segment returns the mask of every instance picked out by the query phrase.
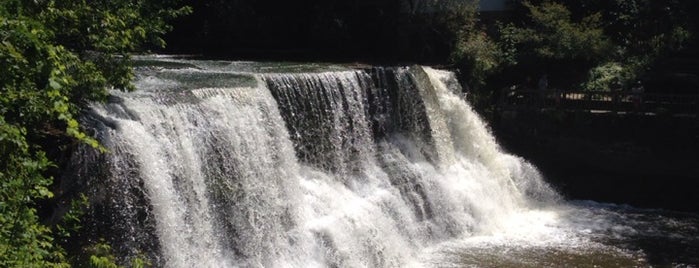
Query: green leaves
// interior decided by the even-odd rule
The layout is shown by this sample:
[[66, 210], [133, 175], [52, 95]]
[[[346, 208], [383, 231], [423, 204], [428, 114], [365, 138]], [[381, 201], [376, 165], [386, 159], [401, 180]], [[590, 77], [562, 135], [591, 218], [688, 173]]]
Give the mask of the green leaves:
[[53, 197], [53, 193], [47, 188], [51, 183], [51, 178], [44, 177], [41, 173], [51, 164], [43, 152], [32, 152], [33, 147], [27, 143], [25, 130], [9, 124], [0, 115], [0, 159], [4, 159], [0, 164], [0, 267], [61, 267], [63, 260], [63, 251], [53, 243], [50, 229], [39, 223], [36, 209], [34, 207], [35, 200]]
[[[88, 102], [105, 100], [110, 88], [129, 90], [134, 87], [129, 83], [133, 77], [128, 54], [144, 47], [153, 39], [161, 46], [163, 40], [157, 38], [170, 28], [166, 23], [167, 19], [186, 13], [187, 9], [174, 9], [140, 0], [44, 0], [38, 1], [6, 0], [0, 2], [0, 267], [68, 267], [65, 251], [54, 241], [54, 230], [66, 238], [68, 229], [61, 225], [51, 228], [41, 223], [37, 204], [56, 197], [52, 190], [53, 178], [47, 175], [48, 168], [55, 167], [44, 151], [56, 153], [66, 147], [66, 139], [81, 142], [105, 152], [96, 140], [83, 132], [76, 118]], [[69, 216], [71, 222], [77, 222], [77, 217]]]
[[508, 62], [516, 63], [521, 71], [536, 70], [519, 77], [538, 77], [545, 73], [553, 74], [560, 86], [567, 88], [580, 87], [587, 90], [604, 90], [628, 88], [631, 82], [636, 81], [646, 73], [648, 69], [660, 59], [683, 48], [692, 37], [692, 30], [697, 29], [690, 7], [697, 1], [681, 0], [666, 1], [660, 0], [625, 0], [603, 1], [547, 0], [519, 1], [521, 9], [527, 15], [526, 19], [501, 26], [499, 40], [506, 53]]
[[[154, 41], [155, 45], [165, 45], [159, 37], [171, 28], [166, 22], [171, 19], [192, 12], [188, 7], [174, 8], [176, 1], [165, 1], [162, 5], [154, 4], [149, 1], [129, 0], [62, 1], [50, 0], [46, 4], [46, 9], [40, 15], [45, 24], [55, 34], [57, 39], [71, 49], [78, 50], [88, 50], [106, 53], [122, 54], [140, 49]], [[173, 4], [168, 6], [167, 2]]]
[[519, 46], [519, 50], [525, 53], [532, 53], [537, 57], [554, 60], [575, 60], [593, 63], [604, 61], [611, 53], [611, 43], [605, 35], [600, 20], [600, 14], [596, 13], [582, 18], [578, 21], [573, 20], [571, 12], [562, 4], [547, 1], [539, 5], [534, 5], [528, 2], [524, 2], [524, 6], [528, 9], [531, 22], [527, 27], [519, 27], [512, 24], [506, 26], [501, 31], [509, 34]]
[[477, 89], [485, 85], [485, 81], [489, 75], [493, 73], [499, 69], [502, 63], [503, 53], [499, 46], [483, 32], [475, 31], [460, 37], [451, 56], [452, 61], [457, 62], [466, 73], [465, 79], [470, 86]]
[[478, 19], [478, 1], [443, 1], [440, 12], [436, 19], [436, 25], [445, 25], [441, 27], [451, 36], [451, 52], [449, 56], [449, 61], [459, 66], [464, 75], [463, 78], [472, 89], [478, 89], [484, 86], [486, 78], [491, 74], [498, 69], [501, 64], [500, 58], [502, 53], [500, 49], [494, 41], [490, 39], [483, 29], [477, 25]]

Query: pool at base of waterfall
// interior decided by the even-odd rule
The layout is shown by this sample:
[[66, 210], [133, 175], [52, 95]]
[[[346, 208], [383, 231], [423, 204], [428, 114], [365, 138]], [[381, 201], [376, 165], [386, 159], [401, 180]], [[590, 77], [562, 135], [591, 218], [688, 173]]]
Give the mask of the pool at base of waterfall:
[[414, 267], [623, 267], [697, 267], [699, 263], [699, 215], [688, 213], [680, 213], [661, 210], [639, 209], [628, 206], [600, 203], [589, 201], [572, 201], [565, 204], [514, 214], [508, 223], [503, 226], [501, 230], [446, 242], [430, 248], [426, 251], [420, 264]]

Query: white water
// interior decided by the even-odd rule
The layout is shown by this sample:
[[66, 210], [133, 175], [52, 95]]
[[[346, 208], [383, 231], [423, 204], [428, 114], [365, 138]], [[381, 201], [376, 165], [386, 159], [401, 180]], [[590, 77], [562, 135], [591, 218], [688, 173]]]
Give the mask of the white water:
[[[424, 67], [398, 68], [382, 78], [394, 80], [398, 88], [389, 88], [366, 72], [354, 70], [295, 73], [239, 73], [228, 66], [199, 69], [161, 69], [142, 71], [136, 84], [140, 91], [132, 93], [113, 92], [119, 101], [93, 105], [95, 115], [111, 127], [98, 127], [103, 143], [113, 151], [107, 157], [112, 181], [140, 180], [148, 205], [136, 204], [123, 193], [113, 197], [127, 204], [117, 210], [145, 210], [153, 226], [128, 227], [127, 239], [138, 240], [143, 229], [153, 229], [158, 251], [149, 253], [156, 265], [171, 267], [356, 267], [459, 266], [473, 262], [488, 266], [503, 262], [491, 261], [509, 253], [525, 252], [554, 247], [566, 252], [584, 249], [602, 252], [609, 249], [589, 238], [585, 228], [570, 222], [579, 211], [561, 203], [559, 195], [543, 181], [536, 168], [522, 159], [503, 152], [484, 123], [468, 104], [454, 93], [452, 73]], [[211, 74], [234, 74], [249, 78], [246, 82], [196, 83], [196, 76]], [[121, 256], [125, 261], [135, 256]]]

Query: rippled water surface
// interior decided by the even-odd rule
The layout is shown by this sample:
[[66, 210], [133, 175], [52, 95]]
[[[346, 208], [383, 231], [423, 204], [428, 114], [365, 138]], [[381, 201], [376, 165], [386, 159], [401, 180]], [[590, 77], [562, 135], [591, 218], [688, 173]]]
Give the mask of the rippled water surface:
[[427, 257], [423, 264], [439, 267], [696, 267], [699, 262], [699, 216], [695, 214], [670, 212], [661, 210], [638, 209], [632, 207], [598, 203], [590, 201], [573, 201], [568, 204], [550, 207], [535, 211], [529, 211], [513, 216], [510, 222], [499, 231], [448, 242], [430, 249]]

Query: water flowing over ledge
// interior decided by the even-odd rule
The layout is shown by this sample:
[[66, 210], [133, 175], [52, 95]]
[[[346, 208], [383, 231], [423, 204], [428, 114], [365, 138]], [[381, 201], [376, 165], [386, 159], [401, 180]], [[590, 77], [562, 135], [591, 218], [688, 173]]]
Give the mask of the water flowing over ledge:
[[[605, 245], [589, 235], [592, 224], [622, 232], [632, 230], [608, 220], [612, 216], [563, 202], [558, 194], [546, 183], [533, 165], [518, 157], [504, 153], [477, 114], [457, 93], [461, 91], [453, 73], [420, 66], [354, 69], [340, 66], [273, 64], [159, 59], [137, 68], [136, 93], [115, 92], [107, 104], [94, 104], [84, 119], [110, 153], [101, 155], [79, 150], [73, 173], [85, 179], [93, 205], [91, 230], [109, 238], [122, 262], [143, 255], [161, 267], [374, 267], [495, 265], [509, 261], [500, 254], [503, 249], [535, 258], [541, 248], [573, 256], [579, 252], [605, 253], [610, 259], [642, 263], [644, 255]], [[589, 211], [593, 223], [577, 219], [577, 215]]]

